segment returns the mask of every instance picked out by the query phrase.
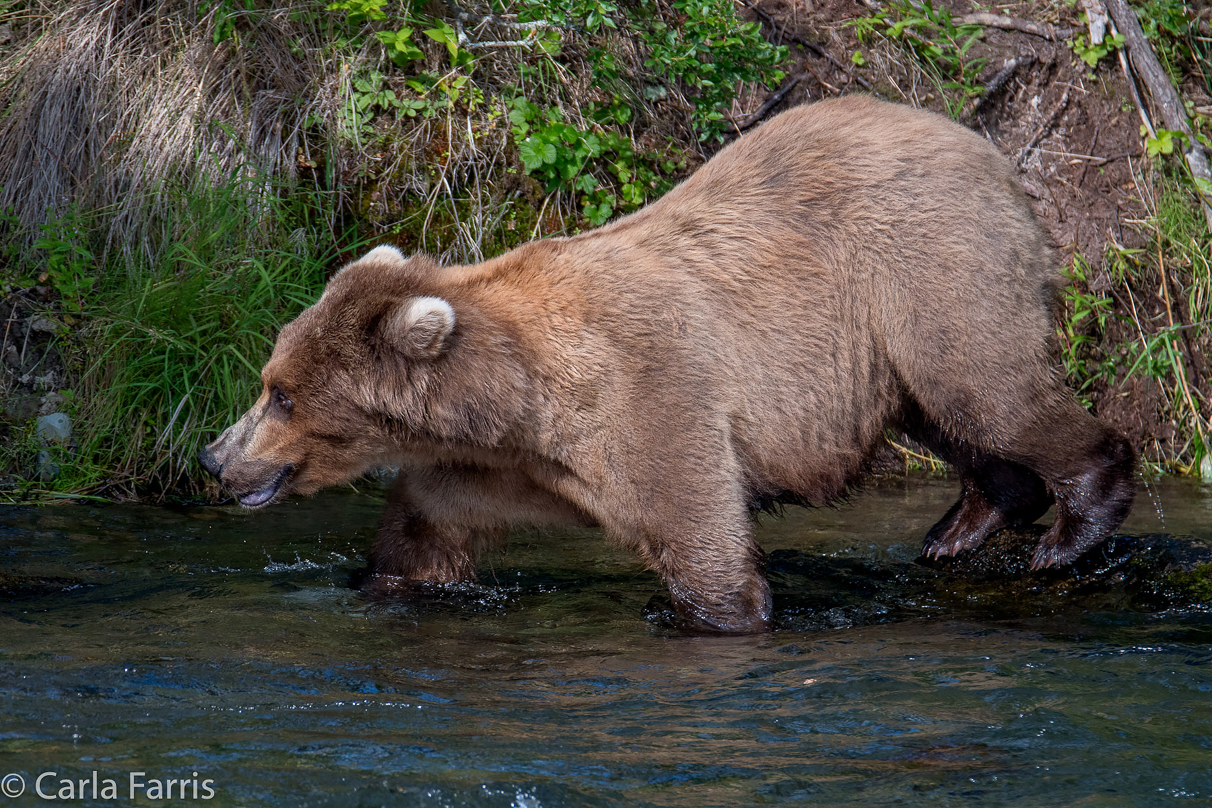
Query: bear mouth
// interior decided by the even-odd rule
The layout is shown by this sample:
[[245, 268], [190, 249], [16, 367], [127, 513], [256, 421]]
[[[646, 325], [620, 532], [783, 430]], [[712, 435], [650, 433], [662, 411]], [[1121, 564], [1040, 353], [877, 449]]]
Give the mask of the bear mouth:
[[295, 468], [293, 464], [288, 464], [278, 472], [268, 485], [253, 492], [237, 495], [237, 500], [241, 506], [250, 509], [257, 509], [271, 503], [277, 496]]

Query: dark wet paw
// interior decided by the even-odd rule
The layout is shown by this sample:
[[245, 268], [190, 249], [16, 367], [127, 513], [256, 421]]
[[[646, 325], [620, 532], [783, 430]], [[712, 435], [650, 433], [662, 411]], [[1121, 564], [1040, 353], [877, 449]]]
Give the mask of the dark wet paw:
[[1078, 554], [1071, 547], [1051, 542], [1045, 538], [1038, 546], [1032, 558], [1031, 569], [1037, 571], [1049, 568], [1060, 568], [1070, 565], [1076, 559]]
[[922, 555], [928, 558], [936, 559], [947, 556], [954, 556], [963, 551], [979, 547], [985, 540], [986, 534], [967, 533], [958, 530], [940, 531], [937, 535], [933, 529], [923, 542]]
[[376, 600], [402, 599], [416, 593], [416, 582], [406, 577], [368, 572], [352, 583], [354, 587], [358, 589], [363, 596]]
[[748, 590], [720, 598], [705, 599], [697, 597], [674, 584], [669, 584], [678, 630], [694, 633], [721, 634], [750, 634], [768, 632], [772, 627], [772, 600], [769, 587], [764, 578], [759, 578]]

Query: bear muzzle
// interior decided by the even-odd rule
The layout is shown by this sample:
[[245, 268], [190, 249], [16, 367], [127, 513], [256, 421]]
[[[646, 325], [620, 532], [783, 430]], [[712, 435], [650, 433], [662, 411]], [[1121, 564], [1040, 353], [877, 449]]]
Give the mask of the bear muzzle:
[[294, 464], [288, 463], [280, 468], [267, 484], [250, 490], [246, 488], [244, 493], [238, 493], [234, 492], [237, 500], [243, 507], [254, 509], [267, 505], [274, 501], [283, 490], [287, 482], [295, 472], [296, 468]]
[[263, 459], [250, 462], [239, 457], [230, 459], [230, 447], [226, 445], [227, 432], [219, 439], [199, 451], [198, 460], [205, 471], [218, 479], [224, 487], [233, 494], [240, 505], [252, 509], [263, 507], [281, 497], [298, 467], [295, 463], [280, 463]]
[[206, 446], [201, 449], [198, 454], [199, 463], [206, 472], [217, 478], [221, 477], [223, 466], [210, 446]]

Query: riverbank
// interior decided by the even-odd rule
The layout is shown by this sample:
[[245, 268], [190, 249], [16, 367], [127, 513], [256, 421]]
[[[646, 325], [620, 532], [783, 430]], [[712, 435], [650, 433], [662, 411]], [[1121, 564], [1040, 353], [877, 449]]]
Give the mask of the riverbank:
[[[195, 451], [255, 398], [257, 372], [279, 327], [315, 298], [340, 264], [377, 242], [431, 252], [446, 261], [478, 261], [533, 238], [584, 230], [652, 201], [737, 135], [789, 105], [862, 91], [949, 115], [991, 139], [1013, 161], [1038, 216], [1053, 236], [1065, 280], [1057, 322], [1057, 358], [1082, 402], [1131, 438], [1148, 474], [1170, 472], [1211, 479], [1212, 240], [1181, 152], [1212, 130], [1212, 11], [1169, 0], [1134, 5], [1151, 47], [1180, 96], [1190, 135], [1161, 126], [1162, 110], [1114, 34], [1098, 45], [1082, 7], [1043, 1], [991, 8], [900, 3], [686, 0], [638, 3], [554, 2], [485, 8], [391, 8], [375, 0], [230, 5], [163, 0], [140, 10], [65, 2], [7, 7], [0, 21], [0, 206], [0, 281], [0, 500], [23, 501], [65, 497], [213, 499], [219, 496], [194, 463]], [[937, 467], [937, 461], [892, 435], [882, 469]]]

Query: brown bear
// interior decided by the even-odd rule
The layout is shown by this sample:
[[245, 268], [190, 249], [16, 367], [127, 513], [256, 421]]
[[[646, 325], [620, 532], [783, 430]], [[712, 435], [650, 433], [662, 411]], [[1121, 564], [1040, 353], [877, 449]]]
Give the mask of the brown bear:
[[378, 465], [400, 466], [369, 562], [379, 581], [462, 581], [474, 578], [477, 556], [515, 525], [597, 524], [663, 576], [684, 625], [722, 632], [766, 631], [771, 625], [771, 597], [749, 519], [752, 506], [773, 501], [829, 503], [853, 484], [890, 429], [903, 430], [955, 466], [962, 497], [924, 539], [927, 556], [949, 555], [978, 546], [998, 528], [1034, 521], [1055, 501], [1058, 514], [1034, 554], [1035, 568], [1067, 564], [1111, 534], [1127, 515], [1134, 496], [1134, 454], [1127, 442], [1080, 407], [1062, 383], [1049, 350], [1058, 272], [1050, 249], [1003, 155], [981, 137], [937, 115], [864, 97], [847, 97], [792, 109], [735, 141], [658, 202], [605, 226], [573, 237], [541, 239], [478, 265], [442, 267], [430, 258], [380, 246], [336, 273], [319, 300], [284, 328], [262, 373], [262, 395], [247, 413], [202, 452], [201, 463], [250, 509], [349, 480]]

